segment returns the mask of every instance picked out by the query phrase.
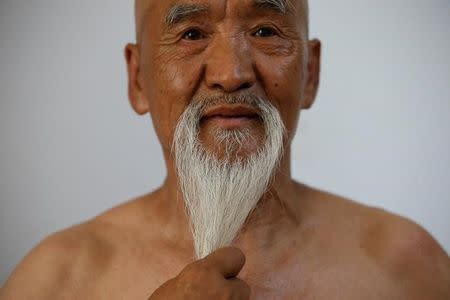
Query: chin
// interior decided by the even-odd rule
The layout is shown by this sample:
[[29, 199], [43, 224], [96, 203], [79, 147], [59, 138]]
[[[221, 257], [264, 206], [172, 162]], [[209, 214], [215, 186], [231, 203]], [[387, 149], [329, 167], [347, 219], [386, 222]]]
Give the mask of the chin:
[[243, 161], [255, 155], [264, 145], [264, 139], [261, 133], [253, 128], [243, 127], [245, 128], [236, 128], [230, 129], [216, 128], [213, 130], [208, 130], [203, 134], [201, 133], [199, 137], [203, 148], [209, 153], [214, 155], [219, 160], [227, 160], [228, 162]]

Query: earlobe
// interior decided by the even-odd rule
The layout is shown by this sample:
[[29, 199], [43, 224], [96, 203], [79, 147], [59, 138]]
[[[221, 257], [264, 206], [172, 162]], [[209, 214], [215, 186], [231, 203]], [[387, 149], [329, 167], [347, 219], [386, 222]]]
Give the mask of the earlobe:
[[309, 56], [307, 70], [307, 76], [308, 76], [305, 88], [304, 98], [302, 104], [302, 109], [308, 109], [312, 107], [316, 98], [319, 86], [320, 77], [321, 49], [321, 42], [316, 39], [309, 41]]
[[141, 115], [145, 114], [149, 112], [149, 105], [147, 100], [142, 90], [141, 86], [139, 82], [139, 61], [140, 63], [139, 54], [139, 50], [137, 45], [133, 44], [128, 44], [125, 48], [125, 57], [127, 66], [128, 78], [128, 95], [130, 103], [132, 107], [137, 114]]

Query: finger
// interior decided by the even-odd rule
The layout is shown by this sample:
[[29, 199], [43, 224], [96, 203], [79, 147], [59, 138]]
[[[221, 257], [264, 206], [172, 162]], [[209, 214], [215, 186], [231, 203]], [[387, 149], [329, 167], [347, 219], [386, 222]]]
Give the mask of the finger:
[[249, 285], [244, 281], [238, 278], [232, 278], [227, 280], [227, 284], [229, 284], [231, 289], [233, 290], [233, 295], [235, 295], [236, 299], [250, 299], [251, 291], [251, 289]]
[[245, 263], [245, 256], [242, 251], [237, 248], [231, 247], [222, 248], [214, 252], [202, 260], [202, 263], [206, 266], [218, 271], [222, 275], [226, 278], [234, 277], [238, 275], [240, 271], [243, 267]]

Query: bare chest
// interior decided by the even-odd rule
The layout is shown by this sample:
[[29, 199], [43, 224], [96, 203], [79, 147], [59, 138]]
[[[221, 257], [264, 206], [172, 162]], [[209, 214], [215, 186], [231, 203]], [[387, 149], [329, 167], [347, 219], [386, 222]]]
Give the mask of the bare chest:
[[[382, 270], [363, 257], [356, 256], [351, 259], [345, 258], [337, 258], [333, 261], [320, 259], [307, 261], [297, 260], [290, 260], [281, 265], [260, 265], [249, 263], [242, 271], [239, 277], [250, 285], [252, 292], [251, 300], [286, 299], [366, 299], [401, 299], [400, 295], [396, 294], [394, 285], [388, 279]], [[117, 264], [117, 266], [106, 272], [100, 277], [102, 289], [94, 292], [92, 299], [147, 299], [160, 286], [168, 280], [176, 276], [185, 266], [175, 259], [161, 256], [153, 261], [139, 261]]]
[[273, 299], [303, 299], [307, 300], [312, 299], [345, 299], [349, 300], [354, 299], [402, 299], [395, 286], [388, 278], [384, 271], [374, 264], [362, 258], [355, 258], [351, 261], [344, 260], [332, 262], [320, 263], [320, 261], [307, 262], [291, 261], [287, 264], [281, 267], [275, 267], [269, 272], [259, 273], [257, 269], [253, 270], [248, 270], [242, 274], [242, 279], [246, 281], [252, 288], [252, 300]]

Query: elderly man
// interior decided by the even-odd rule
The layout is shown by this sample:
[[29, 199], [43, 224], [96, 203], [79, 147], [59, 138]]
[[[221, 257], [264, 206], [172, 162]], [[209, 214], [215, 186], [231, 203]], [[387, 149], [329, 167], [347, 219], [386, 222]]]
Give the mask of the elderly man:
[[378, 209], [366, 207], [296, 182], [290, 176], [290, 146], [296, 130], [300, 112], [313, 104], [318, 89], [321, 46], [319, 40], [308, 40], [308, 5], [306, 0], [137, 0], [136, 5], [137, 43], [126, 47], [130, 103], [138, 114], [150, 114], [162, 147], [167, 168], [167, 176], [162, 188], [111, 210], [90, 221], [51, 236], [34, 249], [17, 268], [0, 293], [1, 299], [278, 299], [450, 299], [450, 260], [446, 253], [429, 234], [413, 222]]

